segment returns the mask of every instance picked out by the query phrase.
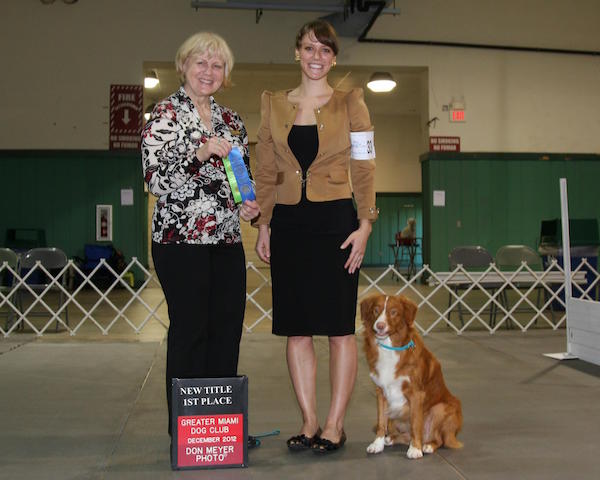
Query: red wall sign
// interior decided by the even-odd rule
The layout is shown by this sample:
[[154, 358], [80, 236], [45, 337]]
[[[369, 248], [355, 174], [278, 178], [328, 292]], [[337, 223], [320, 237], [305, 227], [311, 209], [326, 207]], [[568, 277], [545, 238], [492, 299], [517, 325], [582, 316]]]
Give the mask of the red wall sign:
[[460, 137], [438, 136], [430, 136], [430, 152], [460, 152]]
[[235, 465], [244, 463], [244, 433], [243, 429], [244, 421], [242, 414], [226, 414], [218, 415], [178, 416], [178, 432], [177, 441], [178, 443], [178, 467], [202, 467], [220, 465]]
[[109, 148], [118, 150], [129, 149], [139, 150], [141, 140], [140, 136], [143, 123], [143, 87], [140, 85], [111, 85], [110, 90], [110, 121]]

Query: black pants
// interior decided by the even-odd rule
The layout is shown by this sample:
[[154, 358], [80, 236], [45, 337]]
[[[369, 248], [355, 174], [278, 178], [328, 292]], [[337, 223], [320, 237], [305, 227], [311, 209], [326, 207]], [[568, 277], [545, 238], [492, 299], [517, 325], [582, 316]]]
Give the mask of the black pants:
[[166, 389], [169, 414], [169, 433], [171, 433], [171, 378], [196, 378], [236, 376], [245, 305], [246, 279], [244, 250], [241, 244], [222, 245], [159, 244], [152, 242], [152, 254], [155, 268], [167, 301], [170, 323], [168, 332], [166, 378]]

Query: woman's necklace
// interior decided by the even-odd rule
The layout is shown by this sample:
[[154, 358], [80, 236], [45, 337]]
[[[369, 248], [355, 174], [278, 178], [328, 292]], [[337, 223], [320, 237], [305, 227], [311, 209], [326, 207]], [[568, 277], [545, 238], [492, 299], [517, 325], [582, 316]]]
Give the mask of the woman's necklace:
[[192, 100], [195, 107], [200, 117], [202, 124], [211, 132], [213, 132], [212, 117], [212, 113], [210, 107], [210, 101], [203, 102], [201, 103], [193, 99]]
[[212, 132], [213, 130], [212, 120], [211, 115], [210, 108], [208, 108], [208, 111], [198, 108], [199, 114], [202, 122], [207, 129]]

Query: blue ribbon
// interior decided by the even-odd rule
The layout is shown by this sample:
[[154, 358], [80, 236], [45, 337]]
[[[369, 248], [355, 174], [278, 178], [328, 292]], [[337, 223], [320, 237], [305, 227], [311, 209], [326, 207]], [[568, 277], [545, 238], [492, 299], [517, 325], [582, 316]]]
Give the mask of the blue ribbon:
[[238, 190], [241, 197], [241, 202], [238, 202], [236, 197], [236, 203], [240, 203], [246, 200], [255, 200], [256, 198], [253, 184], [249, 177], [248, 171], [244, 162], [243, 157], [240, 151], [237, 147], [233, 147], [228, 156], [224, 160], [224, 164], [228, 161], [232, 172], [235, 178], [235, 182], [230, 181], [233, 191], [235, 188], [234, 197]]

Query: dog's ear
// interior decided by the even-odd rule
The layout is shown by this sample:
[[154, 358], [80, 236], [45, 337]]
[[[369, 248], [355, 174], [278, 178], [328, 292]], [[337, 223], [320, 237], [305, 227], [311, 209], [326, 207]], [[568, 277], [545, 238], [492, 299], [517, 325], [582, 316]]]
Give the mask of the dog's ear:
[[377, 299], [378, 295], [373, 295], [361, 301], [360, 305], [361, 313], [361, 319], [364, 321], [370, 319], [372, 315], [373, 306]]
[[402, 303], [404, 308], [404, 318], [408, 326], [412, 327], [415, 319], [418, 307], [414, 302], [406, 297], [401, 296]]

